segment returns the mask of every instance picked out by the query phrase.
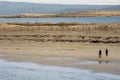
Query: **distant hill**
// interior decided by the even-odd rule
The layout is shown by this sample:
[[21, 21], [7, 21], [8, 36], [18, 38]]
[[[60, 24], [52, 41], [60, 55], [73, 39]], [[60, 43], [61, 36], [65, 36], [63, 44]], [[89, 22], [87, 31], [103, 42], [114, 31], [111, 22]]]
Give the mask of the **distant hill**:
[[0, 1], [0, 15], [5, 15], [14, 14], [29, 13], [34, 13], [39, 14], [37, 13], [44, 14], [49, 14], [64, 13], [74, 13], [86, 11], [102, 10], [120, 10], [120, 5], [70, 5], [54, 4], [47, 4], [35, 3], [19, 2], [12, 2]]

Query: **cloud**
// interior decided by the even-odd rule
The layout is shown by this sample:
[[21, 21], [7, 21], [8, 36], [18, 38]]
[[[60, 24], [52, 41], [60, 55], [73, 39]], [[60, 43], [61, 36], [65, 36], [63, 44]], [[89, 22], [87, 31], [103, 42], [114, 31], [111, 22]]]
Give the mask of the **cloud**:
[[[43, 3], [49, 3], [62, 4], [95, 4], [98, 5], [96, 4], [101, 5], [107, 5], [105, 4], [110, 5], [120, 5], [120, 0], [27, 0], [29, 1], [21, 0], [3, 0], [5, 1], [9, 1], [22, 2], [30, 2]], [[2, 0], [0, 0], [0, 1], [1, 1]]]

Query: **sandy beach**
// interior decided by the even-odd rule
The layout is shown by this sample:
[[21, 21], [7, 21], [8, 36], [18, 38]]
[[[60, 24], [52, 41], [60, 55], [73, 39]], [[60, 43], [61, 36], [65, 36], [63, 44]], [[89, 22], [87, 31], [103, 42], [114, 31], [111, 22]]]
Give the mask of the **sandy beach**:
[[[120, 57], [119, 59], [120, 53], [119, 55], [120, 50], [119, 48], [120, 44], [98, 44], [80, 43], [47, 43], [31, 44], [27, 43], [29, 44], [7, 44], [1, 45], [0, 52], [2, 56], [0, 56], [1, 59], [6, 59], [11, 61], [26, 62], [33, 62], [46, 65], [52, 65], [57, 66], [70, 67], [88, 69], [92, 70], [96, 72], [104, 72], [113, 74], [117, 74], [120, 75], [119, 66], [120, 68]], [[100, 48], [103, 52], [103, 56], [100, 60], [98, 57], [98, 51]], [[104, 53], [104, 52], [107, 47], [109, 50], [109, 55], [107, 58]]]
[[[91, 70], [95, 72], [101, 72], [113, 74], [120, 75], [120, 68], [119, 70], [120, 64], [120, 45], [119, 41], [120, 37], [119, 26], [118, 24], [117, 29], [115, 28], [112, 30], [108, 28], [104, 30], [105, 29], [95, 30], [73, 31], [50, 31], [44, 30], [46, 31], [41, 31], [33, 30], [32, 32], [30, 31], [6, 31], [8, 30], [2, 31], [0, 33], [0, 59], [5, 59], [9, 61], [22, 62], [33, 62], [39, 64], [50, 65], [55, 66], [68, 67]], [[102, 50], [102, 58], [98, 58], [98, 51], [101, 50]], [[105, 55], [105, 51], [106, 47], [109, 51], [109, 55], [107, 58]], [[93, 40], [93, 42], [90, 41]]]
[[116, 0], [93, 0], [92, 2], [89, 0], [25, 0], [5, 0], [0, 2], [0, 80], [120, 80], [120, 1]]

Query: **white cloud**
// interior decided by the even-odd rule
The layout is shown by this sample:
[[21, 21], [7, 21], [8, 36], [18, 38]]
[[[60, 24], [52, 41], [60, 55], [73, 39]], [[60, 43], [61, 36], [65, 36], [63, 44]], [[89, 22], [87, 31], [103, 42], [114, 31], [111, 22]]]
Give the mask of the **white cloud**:
[[[29, 1], [21, 0], [3, 0], [5, 1], [9, 1], [22, 2], [30, 2], [43, 3], [49, 3], [62, 4], [95, 4], [98, 5], [96, 4], [102, 5], [106, 5], [104, 4], [111, 5], [120, 5], [120, 0], [27, 0]], [[0, 0], [0, 1], [4, 1], [2, 0]]]

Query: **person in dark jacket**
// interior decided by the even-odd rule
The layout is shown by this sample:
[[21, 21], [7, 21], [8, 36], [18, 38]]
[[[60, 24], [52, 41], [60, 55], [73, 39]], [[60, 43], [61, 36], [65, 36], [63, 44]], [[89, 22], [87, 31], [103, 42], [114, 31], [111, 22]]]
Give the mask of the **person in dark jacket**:
[[106, 49], [105, 52], [106, 56], [108, 56], [108, 49]]
[[102, 56], [102, 52], [103, 51], [99, 50], [99, 58], [103, 57]]

